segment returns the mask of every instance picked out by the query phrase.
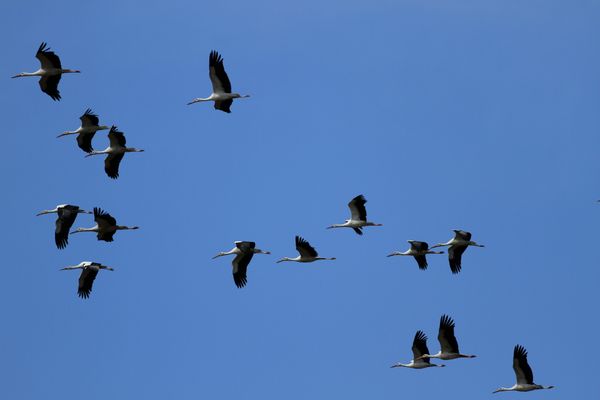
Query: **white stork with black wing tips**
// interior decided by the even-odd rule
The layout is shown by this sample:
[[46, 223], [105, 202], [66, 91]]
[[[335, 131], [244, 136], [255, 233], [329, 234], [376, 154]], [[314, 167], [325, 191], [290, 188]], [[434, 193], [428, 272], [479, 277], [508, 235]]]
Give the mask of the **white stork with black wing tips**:
[[114, 271], [114, 269], [95, 262], [85, 261], [75, 266], [70, 266], [60, 269], [63, 270], [68, 270], [81, 269], [82, 271], [79, 279], [78, 292], [78, 297], [88, 299], [92, 290], [93, 283], [98, 273], [102, 269], [107, 270]]
[[277, 261], [277, 263], [288, 261], [300, 262], [304, 263], [313, 262], [319, 260], [335, 260], [335, 257], [329, 258], [323, 257], [319, 257], [318, 252], [312, 247], [308, 241], [299, 236], [296, 236], [295, 239], [296, 248], [300, 255], [294, 258], [283, 257], [283, 258]]
[[463, 230], [454, 230], [455, 236], [449, 241], [445, 243], [440, 243], [433, 246], [431, 248], [446, 246], [449, 246], [448, 252], [450, 269], [455, 275], [461, 271], [462, 255], [464, 253], [468, 246], [486, 247], [471, 240], [471, 233]]
[[525, 392], [543, 389], [551, 389], [555, 386], [543, 386], [534, 383], [533, 374], [532, 370], [527, 361], [527, 351], [522, 345], [516, 345], [514, 349], [513, 358], [513, 367], [516, 377], [517, 382], [514, 386], [507, 388], [502, 387], [494, 391], [493, 393], [509, 391], [514, 391]]
[[110, 130], [108, 137], [110, 142], [109, 147], [102, 151], [91, 151], [86, 157], [103, 154], [107, 154], [105, 161], [105, 171], [108, 176], [113, 179], [117, 179], [119, 176], [119, 167], [120, 163], [123, 158], [125, 153], [134, 152], [142, 152], [145, 150], [134, 148], [126, 147], [126, 140], [123, 132], [118, 131], [116, 126], [113, 125]]
[[55, 242], [58, 249], [63, 249], [67, 246], [69, 231], [75, 221], [78, 214], [83, 213], [91, 214], [91, 212], [80, 209], [78, 206], [74, 205], [62, 204], [64, 205], [58, 205], [55, 209], [49, 210], [44, 210], [37, 214], [37, 216], [53, 213], [57, 213], [58, 215], [55, 224]]
[[423, 355], [429, 353], [426, 342], [427, 342], [427, 337], [423, 331], [418, 330], [415, 335], [412, 346], [413, 358], [410, 363], [406, 364], [401, 363], [397, 363], [391, 366], [391, 368], [402, 367], [416, 369], [422, 369], [432, 367], [444, 367], [445, 365], [441, 364], [439, 365], [430, 363], [430, 359], [425, 357], [422, 358]]
[[362, 228], [366, 226], [382, 226], [382, 224], [375, 223], [367, 221], [367, 212], [365, 206], [365, 204], [367, 201], [363, 195], [361, 194], [352, 199], [348, 204], [351, 212], [351, 218], [347, 220], [342, 224], [335, 224], [328, 227], [327, 229], [336, 228], [352, 228], [357, 234], [362, 235]]
[[255, 248], [255, 242], [245, 241], [236, 241], [233, 249], [227, 252], [221, 252], [214, 256], [213, 259], [223, 256], [235, 254], [236, 255], [232, 262], [233, 270], [233, 277], [235, 285], [239, 288], [241, 288], [245, 286], [247, 282], [247, 268], [255, 253], [264, 254], [272, 254], [268, 251], [265, 251]]
[[428, 266], [426, 255], [429, 254], [444, 254], [440, 251], [433, 251], [429, 249], [429, 245], [425, 242], [412, 240], [408, 240], [411, 246], [410, 249], [404, 252], [393, 252], [386, 257], [399, 256], [413, 256], [417, 262], [418, 265], [421, 270], [426, 270]]
[[52, 51], [48, 48], [46, 43], [42, 43], [39, 48], [36, 54], [36, 58], [40, 61], [41, 65], [40, 69], [32, 73], [24, 72], [11, 77], [13, 78], [33, 76], [40, 76], [41, 78], [39, 84], [42, 91], [50, 96], [54, 100], [60, 100], [61, 98], [58, 86], [63, 73], [80, 73], [80, 70], [63, 69], [59, 57]]
[[214, 108], [230, 114], [230, 108], [233, 102], [233, 99], [251, 97], [248, 95], [241, 95], [238, 93], [231, 93], [231, 84], [223, 65], [223, 60], [220, 54], [213, 50], [209, 56], [209, 75], [212, 85], [212, 92], [210, 96], [206, 98], [196, 98], [189, 102], [188, 105], [200, 102], [214, 101]]
[[444, 360], [451, 360], [459, 358], [475, 358], [475, 355], [465, 355], [460, 353], [458, 343], [454, 333], [455, 324], [452, 318], [446, 315], [441, 315], [438, 336], [438, 340], [442, 349], [437, 354], [431, 355], [427, 353], [422, 356], [424, 358], [436, 358]]
[[92, 112], [92, 110], [88, 108], [80, 118], [81, 122], [81, 126], [74, 131], [66, 131], [56, 137], [59, 138], [68, 135], [72, 135], [77, 134], [77, 141], [78, 145], [84, 152], [89, 153], [93, 151], [92, 140], [96, 132], [102, 130], [107, 130], [110, 128], [104, 125], [100, 126], [98, 116]]
[[138, 225], [133, 227], [117, 225], [116, 223], [116, 219], [106, 212], [99, 208], [95, 207], [94, 210], [94, 218], [96, 225], [90, 228], [78, 228], [73, 232], [71, 234], [82, 232], [97, 232], [97, 239], [108, 242], [112, 242], [115, 233], [120, 230], [135, 230], [139, 229]]

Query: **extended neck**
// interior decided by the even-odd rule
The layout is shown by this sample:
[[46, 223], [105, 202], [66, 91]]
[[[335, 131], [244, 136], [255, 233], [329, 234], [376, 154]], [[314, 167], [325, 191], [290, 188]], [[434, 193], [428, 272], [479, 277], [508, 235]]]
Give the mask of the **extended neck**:
[[275, 262], [278, 263], [289, 261], [297, 261], [291, 258], [285, 257], [284, 257], [279, 260]]
[[38, 71], [30, 73], [26, 72], [23, 72], [18, 74], [14, 76], [12, 76], [12, 78], [25, 77], [37, 76], [41, 76], [43, 71], [39, 70]]
[[121, 226], [117, 225], [116, 228], [118, 230], [135, 230], [140, 228], [137, 226], [130, 227], [128, 226]]
[[54, 210], [44, 210], [40, 212], [37, 214], [36, 215], [36, 216], [40, 216], [45, 214], [56, 213], [57, 213], [58, 210], [56, 209], [52, 209]]

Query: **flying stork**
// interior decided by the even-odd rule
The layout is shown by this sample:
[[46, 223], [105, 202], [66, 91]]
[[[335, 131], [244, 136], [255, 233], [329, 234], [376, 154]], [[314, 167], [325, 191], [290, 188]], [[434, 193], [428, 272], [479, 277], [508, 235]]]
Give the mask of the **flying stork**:
[[251, 97], [248, 95], [241, 95], [238, 93], [231, 93], [231, 84], [223, 65], [223, 59], [219, 53], [213, 50], [209, 56], [209, 75], [212, 85], [212, 92], [210, 96], [206, 98], [196, 98], [187, 104], [189, 105], [200, 102], [214, 101], [214, 108], [230, 114], [230, 108], [233, 102], [233, 99]]
[[54, 100], [60, 100], [61, 98], [58, 86], [62, 73], [80, 73], [80, 70], [64, 69], [62, 68], [60, 58], [52, 51], [48, 48], [46, 43], [44, 41], [40, 46], [36, 54], [36, 58], [40, 61], [41, 65], [40, 69], [32, 73], [23, 72], [11, 77], [13, 78], [33, 76], [40, 76], [41, 78], [39, 84], [42, 91], [50, 96]]
[[462, 254], [464, 253], [468, 246], [484, 247], [484, 245], [479, 244], [471, 240], [471, 233], [463, 230], [454, 229], [455, 234], [452, 239], [445, 243], [440, 243], [433, 246], [431, 248], [446, 246], [449, 246], [448, 252], [450, 269], [455, 275], [461, 271], [461, 266]]
[[335, 257], [329, 258], [323, 257], [319, 257], [318, 252], [310, 244], [310, 243], [300, 236], [296, 236], [295, 241], [296, 249], [300, 255], [294, 258], [283, 257], [283, 258], [277, 261], [277, 263], [288, 261], [300, 262], [304, 263], [313, 262], [319, 260], [335, 260]]
[[446, 315], [441, 315], [438, 336], [438, 340], [442, 349], [437, 354], [433, 355], [426, 353], [420, 357], [427, 358], [436, 358], [444, 360], [451, 360], [459, 358], [475, 358], [475, 355], [465, 355], [460, 353], [458, 343], [454, 333], [455, 324], [452, 318]]
[[108, 213], [97, 207], [95, 207], [93, 211], [96, 226], [89, 228], [78, 228], [70, 234], [82, 232], [96, 232], [98, 240], [109, 242], [113, 242], [113, 235], [119, 230], [135, 230], [139, 229], [138, 225], [133, 227], [117, 225], [116, 223], [116, 219]]
[[247, 283], [247, 268], [255, 253], [264, 254], [272, 254], [268, 251], [265, 251], [255, 248], [255, 242], [245, 241], [236, 241], [233, 249], [227, 252], [221, 252], [214, 256], [213, 259], [223, 256], [234, 254], [237, 256], [232, 260], [233, 272], [233, 277], [235, 285], [239, 288], [244, 287]]
[[413, 256], [417, 262], [418, 265], [421, 270], [426, 270], [428, 266], [426, 255], [429, 254], [443, 254], [443, 251], [433, 251], [429, 249], [429, 245], [425, 242], [412, 240], [408, 240], [411, 246], [410, 249], [404, 252], [393, 252], [386, 257], [399, 256]]
[[429, 353], [426, 342], [427, 342], [427, 336], [420, 329], [415, 335], [412, 346], [413, 358], [410, 363], [406, 364], [401, 363], [397, 363], [391, 366], [391, 368], [402, 367], [416, 369], [422, 369], [432, 367], [446, 367], [442, 364], [439, 365], [430, 363], [430, 359], [425, 357], [422, 358], [423, 355]]
[[509, 388], [501, 387], [493, 392], [493, 393], [509, 391], [514, 391], [525, 392], [542, 389], [551, 389], [555, 386], [543, 386], [534, 383], [532, 370], [527, 361], [527, 351], [522, 345], [516, 345], [514, 349], [513, 358], [513, 367], [516, 377], [517, 383]]
[[357, 234], [362, 235], [362, 228], [366, 226], [381, 226], [383, 225], [367, 221], [367, 214], [365, 204], [367, 201], [363, 195], [361, 194], [352, 199], [348, 204], [351, 212], [351, 218], [347, 220], [342, 224], [335, 224], [328, 227], [327, 229], [336, 228], [344, 228], [348, 227], [353, 229]]
[[126, 140], [123, 132], [118, 131], [117, 127], [113, 125], [110, 130], [108, 135], [109, 141], [109, 146], [105, 150], [99, 151], [92, 150], [92, 151], [84, 157], [103, 154], [107, 154], [105, 161], [105, 171], [108, 176], [113, 179], [117, 179], [119, 176], [119, 167], [120, 163], [123, 158], [125, 153], [132, 152], [142, 152], [145, 150], [134, 148], [126, 147]]
[[60, 269], [63, 270], [67, 270], [82, 269], [82, 271], [79, 279], [78, 290], [78, 296], [85, 299], [89, 298], [92, 290], [93, 283], [98, 273], [102, 269], [108, 270], [110, 271], [114, 271], [114, 269], [96, 262], [84, 261], [79, 264], [75, 266], [70, 266]]
[[102, 130], [107, 130], [110, 128], [104, 125], [100, 126], [98, 116], [92, 112], [92, 111], [89, 107], [80, 118], [81, 122], [81, 126], [74, 131], [66, 131], [56, 137], [59, 138], [68, 135], [78, 134], [77, 139], [78, 147], [87, 153], [93, 152], [92, 140], [96, 132]]
[[62, 204], [64, 205], [58, 205], [55, 209], [49, 210], [44, 210], [37, 214], [37, 216], [53, 213], [57, 213], [58, 215], [55, 224], [55, 242], [58, 249], [64, 249], [68, 244], [68, 239], [69, 231], [75, 221], [78, 214], [81, 213], [91, 214], [91, 212], [80, 209], [78, 206], [74, 205]]

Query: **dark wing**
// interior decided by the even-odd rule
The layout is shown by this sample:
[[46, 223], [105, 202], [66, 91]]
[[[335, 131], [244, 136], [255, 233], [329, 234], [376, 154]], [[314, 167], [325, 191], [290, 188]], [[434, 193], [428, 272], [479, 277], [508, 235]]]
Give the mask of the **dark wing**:
[[[413, 356], [413, 360], [417, 360], [420, 357], [425, 354], [430, 354], [426, 343], [427, 341], [427, 336], [420, 330], [416, 332], [413, 342], [412, 348]], [[430, 359], [428, 357], [420, 359], [424, 362], [429, 363]]]
[[235, 285], [239, 288], [241, 288], [245, 286], [247, 282], [247, 268], [250, 262], [254, 255], [252, 249], [246, 247], [246, 250], [236, 256], [232, 262], [233, 270], [233, 277]]
[[80, 276], [79, 281], [78, 294], [80, 298], [89, 298], [92, 290], [93, 283], [98, 273], [98, 268], [93, 268], [88, 267], [83, 269]]
[[428, 266], [427, 260], [425, 255], [416, 255], [414, 257], [417, 262], [418, 265], [421, 270], [426, 270]]
[[119, 176], [119, 167], [120, 163], [124, 156], [124, 152], [120, 154], [109, 154], [105, 159], [105, 171], [108, 176], [113, 179], [117, 179]]
[[470, 232], [465, 231], [461, 230], [457, 230], [456, 232], [455, 230], [455, 237], [456, 239], [460, 239], [466, 241], [470, 241], [472, 236]]
[[230, 108], [233, 102], [233, 99], [227, 99], [229, 100], [215, 101], [214, 103], [214, 107], [215, 109], [223, 111], [227, 113], [231, 113], [231, 112]]
[[231, 93], [231, 84], [227, 75], [225, 71], [222, 58], [219, 53], [213, 50], [209, 56], [209, 75], [212, 85], [214, 93]]
[[318, 256], [318, 254], [316, 250], [310, 245], [308, 241], [299, 236], [296, 236], [295, 239], [296, 248], [297, 250], [303, 258], [313, 258]]
[[40, 61], [42, 69], [54, 69], [52, 68], [60, 69], [62, 68], [60, 60], [58, 56], [52, 51], [48, 48], [46, 43], [44, 41], [40, 46], [36, 54], [36, 58]]
[[353, 230], [359, 235], [363, 235], [362, 228], [358, 227], [353, 227]]
[[533, 384], [533, 373], [531, 368], [528, 363], [527, 358], [528, 353], [524, 347], [520, 345], [516, 345], [514, 349], [513, 362], [513, 367], [516, 377], [518, 384]]
[[351, 219], [354, 220], [366, 221], [367, 214], [366, 210], [365, 205], [367, 201], [363, 195], [358, 195], [347, 204], [351, 211]]
[[98, 126], [99, 124], [99, 120], [98, 116], [94, 113], [93, 114], [92, 110], [88, 108], [80, 118], [82, 126], [83, 127]]
[[236, 247], [243, 251], [249, 251], [254, 249], [255, 247], [255, 242], [245, 241], [236, 241], [235, 243]]
[[58, 249], [63, 249], [67, 246], [68, 242], [68, 237], [70, 229], [74, 223], [76, 219], [78, 213], [79, 207], [75, 206], [68, 206], [62, 207], [57, 210], [58, 216], [55, 225], [55, 242]]
[[113, 217], [108, 213], [101, 209], [97, 207], [95, 207], [93, 211], [94, 213], [94, 219], [100, 228], [101, 229], [105, 229], [109, 227], [117, 225], [116, 224], [116, 219]]
[[110, 147], [116, 148], [117, 147], [125, 147], [126, 145], [126, 140], [123, 132], [119, 131], [117, 127], [113, 125], [110, 130], [108, 136], [110, 144]]
[[430, 248], [429, 247], [428, 243], [420, 241], [411, 241], [410, 243], [413, 250], [420, 252], [424, 252], [428, 250]]
[[93, 151], [92, 142], [92, 140], [95, 134], [95, 132], [91, 132], [89, 133], [82, 133], [78, 134], [77, 139], [78, 147], [81, 149], [85, 152], [89, 153]]
[[116, 232], [117, 231], [113, 231], [111, 232], [98, 232], [97, 235], [97, 240], [101, 240], [103, 241], [110, 242], [114, 241], [113, 237]]
[[61, 78], [60, 74], [56, 75], [50, 76], [44, 76], [39, 80], [39, 84], [42, 91], [50, 96], [53, 100], [57, 101], [61, 99], [61, 97], [58, 89], [58, 85]]
[[449, 247], [448, 253], [449, 259], [449, 263], [452, 273], [456, 274], [460, 272], [461, 268], [462, 254], [464, 253], [468, 246], [458, 245], [453, 245]]
[[442, 315], [440, 322], [438, 337], [438, 341], [440, 342], [442, 353], [458, 354], [459, 352], [458, 342], [457, 341], [454, 332], [455, 324], [451, 317], [446, 315]]

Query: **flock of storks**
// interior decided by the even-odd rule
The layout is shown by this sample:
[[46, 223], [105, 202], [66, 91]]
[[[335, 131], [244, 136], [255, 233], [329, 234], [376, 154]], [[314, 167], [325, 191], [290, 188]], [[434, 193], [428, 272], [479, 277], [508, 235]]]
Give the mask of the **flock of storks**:
[[[105, 154], [105, 172], [112, 180], [119, 177], [119, 165], [127, 152], [142, 152], [143, 150], [127, 147], [124, 134], [114, 126], [99, 125], [99, 117], [88, 108], [80, 118], [81, 126], [74, 131], [66, 131], [57, 137], [77, 134], [77, 146], [90, 156]], [[44, 210], [36, 215], [56, 213], [55, 232], [56, 248], [63, 249], [68, 245], [69, 235], [81, 232], [95, 232], [98, 240], [112, 242], [114, 234], [120, 230], [135, 230], [140, 228], [118, 225], [114, 217], [100, 208], [94, 208], [92, 212], [81, 209], [77, 205], [63, 204], [51, 210]], [[452, 360], [459, 358], [472, 358], [476, 356], [461, 354], [454, 331], [455, 323], [451, 317], [443, 315], [440, 320], [438, 335], [441, 350], [435, 354], [430, 354], [427, 345], [427, 336], [420, 330], [416, 332], [412, 345], [413, 359], [407, 364], [397, 363], [392, 366], [419, 369], [446, 366], [431, 363], [430, 359]], [[409, 240], [410, 248], [404, 252], [393, 252], [387, 256], [413, 256], [421, 270], [428, 269], [427, 254], [444, 254], [430, 249], [447, 246], [450, 269], [455, 275], [461, 271], [463, 254], [469, 246], [485, 247], [471, 240], [471, 233], [463, 230], [454, 230], [454, 237], [445, 243], [440, 243], [430, 247], [427, 242]], [[63, 69], [59, 57], [43, 42], [35, 55], [42, 65], [35, 73], [19, 73], [12, 78], [38, 76], [41, 90], [55, 100], [62, 99], [58, 87], [62, 73], [79, 73], [79, 70]], [[231, 84], [224, 68], [222, 57], [215, 51], [211, 51], [209, 58], [209, 75], [212, 85], [212, 94], [206, 98], [196, 98], [187, 104], [212, 101], [215, 109], [229, 113], [234, 99], [250, 97], [231, 92]], [[218, 253], [214, 258], [229, 255], [236, 255], [232, 262], [234, 283], [239, 289], [247, 285], [247, 267], [255, 254], [270, 254], [270, 252], [258, 249], [253, 241], [236, 241], [233, 250]], [[532, 370], [527, 361], [527, 352], [524, 347], [516, 345], [513, 354], [513, 366], [517, 383], [508, 388], [502, 387], [493, 392], [512, 391], [526, 392], [541, 389], [550, 389], [554, 386], [543, 386], [534, 383]], [[366, 202], [364, 195], [358, 195], [347, 204], [352, 216], [343, 223], [332, 225], [326, 228], [351, 228], [359, 235], [363, 235], [363, 227], [383, 225], [367, 221]], [[99, 271], [114, 269], [97, 262], [84, 261], [77, 265], [65, 267], [60, 270], [81, 269], [77, 294], [82, 298], [88, 298], [91, 294], [93, 283]], [[335, 260], [335, 257], [321, 257], [312, 245], [302, 237], [295, 236], [295, 246], [299, 255], [293, 258], [283, 257], [277, 263], [287, 261], [307, 263], [322, 260]], [[95, 133], [102, 130], [108, 130], [109, 145], [105, 150], [97, 151], [93, 149], [92, 143]], [[70, 232], [78, 214], [93, 214], [96, 225], [90, 228], [79, 228]]]

